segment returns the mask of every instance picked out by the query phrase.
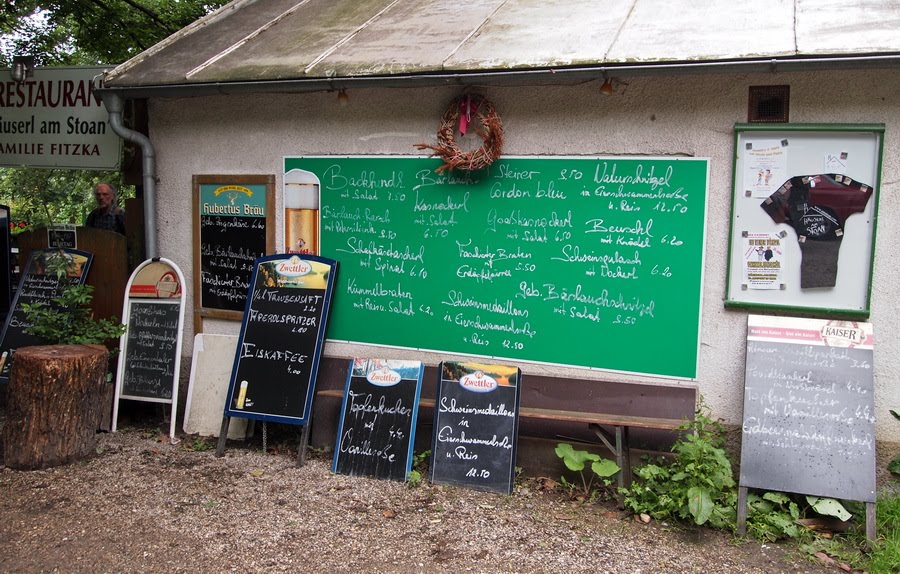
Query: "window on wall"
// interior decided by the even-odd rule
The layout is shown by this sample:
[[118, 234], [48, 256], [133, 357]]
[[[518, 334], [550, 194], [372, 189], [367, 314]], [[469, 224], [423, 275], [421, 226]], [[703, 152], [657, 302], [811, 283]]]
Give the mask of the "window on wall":
[[790, 86], [786, 85], [779, 86], [751, 86], [749, 90], [748, 123], [787, 123], [789, 119], [789, 108]]

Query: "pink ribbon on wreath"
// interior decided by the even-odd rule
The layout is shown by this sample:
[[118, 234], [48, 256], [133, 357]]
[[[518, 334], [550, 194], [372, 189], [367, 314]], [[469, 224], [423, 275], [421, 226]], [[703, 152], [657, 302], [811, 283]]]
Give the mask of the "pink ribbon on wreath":
[[459, 125], [459, 131], [461, 135], [465, 136], [468, 126], [472, 120], [472, 113], [477, 112], [477, 105], [472, 100], [470, 96], [466, 96], [465, 99], [461, 99], [459, 105], [460, 110]]

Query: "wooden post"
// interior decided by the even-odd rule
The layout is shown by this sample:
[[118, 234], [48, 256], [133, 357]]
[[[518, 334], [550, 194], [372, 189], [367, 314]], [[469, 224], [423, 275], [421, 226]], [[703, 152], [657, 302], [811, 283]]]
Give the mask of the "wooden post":
[[99, 345], [54, 345], [23, 347], [15, 353], [8, 391], [7, 420], [3, 428], [3, 439], [5, 447], [5, 464], [11, 468], [31, 470], [61, 465], [84, 458], [95, 449], [96, 433], [103, 419], [104, 402], [108, 356], [107, 348]]

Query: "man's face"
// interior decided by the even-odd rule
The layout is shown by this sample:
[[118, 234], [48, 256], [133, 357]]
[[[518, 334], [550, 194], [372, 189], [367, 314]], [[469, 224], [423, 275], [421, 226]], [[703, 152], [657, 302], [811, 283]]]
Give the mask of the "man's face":
[[96, 187], [95, 194], [95, 198], [97, 203], [100, 208], [108, 210], [112, 204], [113, 200], [113, 195], [110, 189], [106, 186], [101, 186]]

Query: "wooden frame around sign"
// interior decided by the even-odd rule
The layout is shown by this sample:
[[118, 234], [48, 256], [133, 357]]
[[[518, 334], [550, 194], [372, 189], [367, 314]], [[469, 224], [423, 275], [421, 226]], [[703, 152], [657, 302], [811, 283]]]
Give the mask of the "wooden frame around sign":
[[[736, 124], [735, 129], [732, 204], [729, 240], [729, 258], [725, 307], [761, 312], [772, 311], [791, 314], [862, 319], [869, 317], [882, 167], [884, 124]], [[807, 241], [787, 222], [776, 224], [763, 207], [775, 198], [788, 198], [804, 188], [822, 190], [817, 204], [810, 198], [808, 213], [825, 211], [822, 217], [826, 230], [841, 237], [841, 241]], [[841, 256], [812, 251], [817, 265], [802, 267], [803, 242], [811, 247], [836, 244]], [[867, 203], [858, 205], [826, 198], [827, 191], [833, 193], [872, 193]], [[772, 265], [777, 262], [778, 272], [749, 275], [750, 265]], [[774, 257], [764, 250], [754, 254], [749, 249], [761, 242], [776, 245]], [[824, 269], [835, 274], [833, 278], [814, 277]], [[771, 182], [762, 184], [759, 178], [771, 170]]]
[[[202, 261], [201, 256], [202, 235], [201, 218], [201, 186], [265, 186], [265, 252], [261, 255], [272, 255], [275, 251], [275, 175], [230, 174], [226, 175], [193, 175], [192, 180], [192, 191], [193, 263], [194, 267], [193, 280], [195, 327], [195, 332], [202, 332], [202, 318], [214, 318], [241, 321], [245, 304], [240, 304], [241, 310], [223, 308], [210, 305], [203, 301]], [[252, 263], [251, 270], [247, 272], [247, 282], [249, 283], [252, 273]]]

